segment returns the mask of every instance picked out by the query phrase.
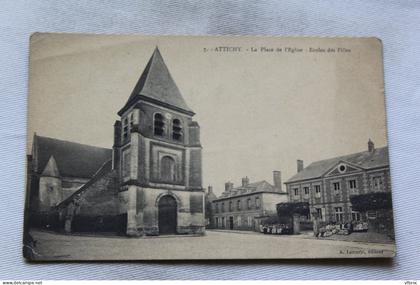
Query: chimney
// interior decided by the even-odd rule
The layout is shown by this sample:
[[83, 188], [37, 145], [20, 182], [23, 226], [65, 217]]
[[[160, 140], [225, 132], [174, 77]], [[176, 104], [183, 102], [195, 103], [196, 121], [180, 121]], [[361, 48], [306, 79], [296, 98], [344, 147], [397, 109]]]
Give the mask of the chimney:
[[369, 137], [368, 146], [368, 150], [369, 152], [373, 152], [375, 148], [374, 149], [374, 144]]
[[233, 183], [231, 182], [226, 182], [225, 185], [225, 192], [230, 192], [233, 188]]
[[248, 185], [249, 183], [249, 178], [248, 177], [244, 177], [243, 179], [242, 177], [242, 187], [244, 187]]
[[273, 173], [273, 182], [275, 187], [278, 192], [282, 192], [282, 186], [281, 175], [281, 171], [274, 170]]
[[302, 171], [304, 167], [304, 163], [303, 160], [298, 159], [297, 162], [297, 172], [298, 172]]

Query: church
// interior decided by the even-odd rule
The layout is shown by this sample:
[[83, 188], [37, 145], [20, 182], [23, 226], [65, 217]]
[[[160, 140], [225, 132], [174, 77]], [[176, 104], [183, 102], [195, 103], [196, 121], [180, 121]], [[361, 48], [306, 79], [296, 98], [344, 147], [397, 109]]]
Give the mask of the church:
[[34, 135], [32, 153], [28, 155], [27, 210], [30, 225], [39, 225], [52, 227], [67, 232], [90, 231], [119, 232], [132, 236], [179, 234], [204, 234], [205, 225], [204, 208], [204, 190], [202, 186], [202, 147], [200, 141], [200, 125], [192, 119], [195, 113], [185, 102], [168, 69], [157, 46], [126, 103], [118, 112], [119, 119], [114, 123], [114, 135], [112, 148], [108, 149], [91, 146]]

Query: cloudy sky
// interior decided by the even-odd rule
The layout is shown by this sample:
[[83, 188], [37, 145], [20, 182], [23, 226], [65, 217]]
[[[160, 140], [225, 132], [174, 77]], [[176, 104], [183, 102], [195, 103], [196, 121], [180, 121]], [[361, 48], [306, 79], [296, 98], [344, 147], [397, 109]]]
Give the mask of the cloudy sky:
[[[383, 87], [382, 52], [380, 43], [374, 39], [359, 39], [269, 38], [215, 37], [211, 38], [114, 36], [103, 36], [36, 34], [31, 39], [28, 127], [28, 150], [31, 144], [34, 131], [40, 135], [103, 147], [111, 147], [113, 140], [113, 122], [118, 119], [117, 111], [124, 105], [156, 46], [158, 46], [171, 74], [188, 104], [196, 113], [195, 119], [201, 125], [201, 139], [203, 147], [203, 186], [213, 185], [217, 194], [223, 192], [224, 182], [229, 180], [239, 185], [242, 177], [247, 176], [253, 181], [266, 180], [272, 183], [272, 170], [282, 170], [283, 182], [296, 173], [296, 159], [303, 159], [306, 165], [313, 161], [366, 150], [369, 137], [379, 146], [386, 146], [386, 135]], [[241, 47], [241, 52], [226, 52], [214, 51], [218, 47]], [[310, 47], [314, 50], [334, 48], [335, 52], [308, 52]], [[261, 52], [261, 47], [279, 49], [283, 52]], [[285, 52], [286, 48], [301, 48], [303, 52]], [[352, 52], [338, 52], [338, 48], [348, 49]]]

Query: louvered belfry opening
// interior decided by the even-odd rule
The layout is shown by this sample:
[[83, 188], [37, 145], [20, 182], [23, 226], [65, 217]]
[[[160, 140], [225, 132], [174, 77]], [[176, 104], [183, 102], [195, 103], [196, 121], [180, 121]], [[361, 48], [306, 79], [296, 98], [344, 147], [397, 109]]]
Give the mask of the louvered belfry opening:
[[179, 119], [174, 119], [172, 128], [173, 128], [172, 136], [174, 140], [181, 141], [182, 139], [182, 130], [181, 123]]
[[164, 135], [165, 123], [164, 118], [160, 113], [156, 113], [154, 116], [154, 134], [159, 136], [163, 136]]

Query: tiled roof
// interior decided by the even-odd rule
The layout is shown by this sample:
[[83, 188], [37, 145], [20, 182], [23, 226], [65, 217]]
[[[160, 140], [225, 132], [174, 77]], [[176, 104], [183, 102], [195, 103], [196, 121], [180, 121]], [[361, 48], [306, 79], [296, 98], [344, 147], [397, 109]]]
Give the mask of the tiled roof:
[[218, 198], [217, 197], [212, 191], [211, 193], [207, 193], [206, 196], [206, 198], [208, 201], [212, 201]]
[[358, 166], [364, 169], [368, 169], [387, 166], [389, 165], [388, 151], [388, 147], [383, 147], [381, 148], [375, 148], [373, 152], [366, 151], [343, 156], [333, 158], [324, 160], [317, 161], [312, 163], [289, 179], [286, 183], [294, 182], [304, 180], [318, 178], [322, 176], [331, 168], [339, 162], [342, 161]]
[[187, 105], [173, 79], [157, 47], [156, 48], [139, 79], [126, 104], [119, 112], [120, 115], [132, 105], [139, 101], [141, 98], [159, 102], [164, 104], [169, 107], [175, 107], [193, 114], [193, 112]]
[[275, 187], [263, 179], [262, 181], [254, 182], [249, 184], [245, 186], [240, 186], [232, 189], [231, 191], [227, 192], [226, 191], [222, 193], [220, 197], [218, 197], [218, 199], [222, 199], [227, 198], [250, 194], [250, 193], [267, 192], [281, 193], [282, 192], [277, 192]]
[[72, 142], [34, 135], [34, 142], [35, 147], [33, 155], [36, 160], [37, 165], [35, 167], [38, 173], [42, 173], [50, 158], [52, 155], [54, 157], [60, 176], [68, 177], [91, 178], [95, 173], [104, 163], [112, 158], [112, 150], [105, 148], [91, 146]]

